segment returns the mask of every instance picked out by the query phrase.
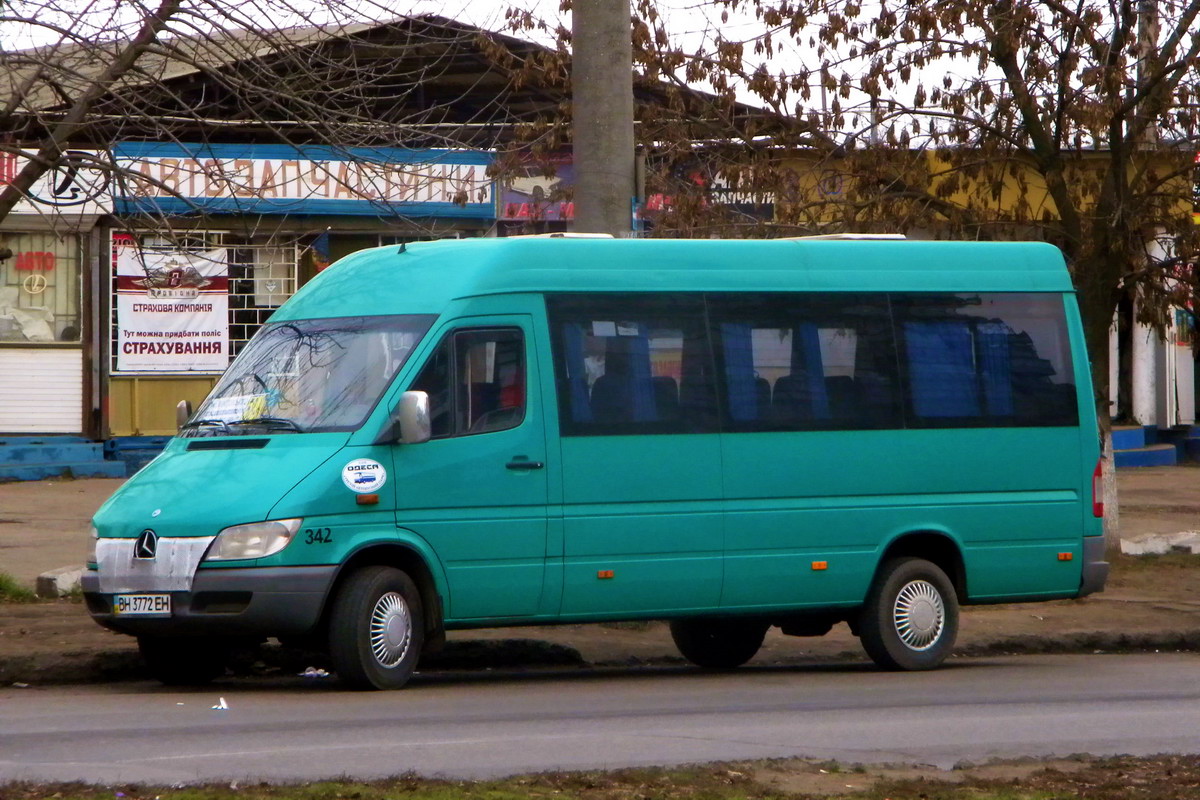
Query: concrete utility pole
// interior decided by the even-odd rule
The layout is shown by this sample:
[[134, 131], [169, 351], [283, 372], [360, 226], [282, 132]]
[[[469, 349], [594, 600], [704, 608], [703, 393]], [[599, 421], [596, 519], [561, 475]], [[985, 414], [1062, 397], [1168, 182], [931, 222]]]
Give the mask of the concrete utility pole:
[[632, 75], [631, 17], [629, 0], [574, 0], [572, 11], [572, 89], [575, 231], [630, 236], [632, 220], [632, 201], [635, 195], [635, 156]]

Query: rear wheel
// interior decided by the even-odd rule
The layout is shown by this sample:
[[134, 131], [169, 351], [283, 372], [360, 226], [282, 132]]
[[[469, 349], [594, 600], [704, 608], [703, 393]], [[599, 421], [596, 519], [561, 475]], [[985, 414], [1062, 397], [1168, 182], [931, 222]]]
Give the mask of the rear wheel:
[[726, 619], [696, 618], [671, 621], [670, 628], [672, 637], [681, 654], [689, 661], [699, 666], [714, 669], [731, 669], [743, 665], [757, 653], [761, 646], [768, 628], [766, 623], [742, 620]]
[[343, 682], [355, 689], [398, 689], [405, 685], [414, 672], [424, 641], [424, 629], [420, 594], [414, 582], [400, 569], [373, 565], [354, 572], [339, 589], [332, 608], [329, 633], [330, 656], [335, 670]]
[[204, 685], [224, 674], [229, 656], [229, 644], [221, 640], [206, 638], [159, 637], [142, 635], [138, 637], [139, 650], [152, 677], [168, 686]]
[[959, 611], [954, 588], [944, 572], [931, 562], [917, 558], [899, 558], [884, 564], [863, 608], [858, 626], [860, 638], [867, 653], [881, 668], [893, 670], [926, 670], [936, 668], [949, 656], [957, 634]]

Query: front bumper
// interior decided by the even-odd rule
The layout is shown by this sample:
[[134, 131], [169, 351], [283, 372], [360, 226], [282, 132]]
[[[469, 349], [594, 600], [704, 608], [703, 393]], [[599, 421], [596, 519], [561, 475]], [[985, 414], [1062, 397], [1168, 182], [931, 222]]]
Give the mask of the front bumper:
[[1085, 596], [1103, 590], [1109, 573], [1110, 565], [1105, 559], [1105, 536], [1094, 536], [1083, 538], [1083, 561], [1079, 597]]
[[168, 617], [119, 616], [113, 613], [112, 594], [100, 592], [100, 575], [93, 570], [82, 577], [82, 589], [91, 616], [102, 626], [131, 635], [287, 636], [313, 632], [319, 621], [337, 570], [336, 566], [313, 567], [221, 568], [196, 570], [189, 591], [171, 591], [172, 614]]

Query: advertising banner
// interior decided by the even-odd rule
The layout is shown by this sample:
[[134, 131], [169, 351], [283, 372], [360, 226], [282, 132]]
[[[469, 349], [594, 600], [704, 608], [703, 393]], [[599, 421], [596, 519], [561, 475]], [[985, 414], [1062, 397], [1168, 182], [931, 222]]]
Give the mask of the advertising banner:
[[184, 213], [202, 211], [221, 213], [388, 215], [495, 218], [493, 183], [486, 171], [494, 156], [482, 151], [408, 150], [397, 148], [336, 148], [311, 146], [153, 143], [128, 142], [115, 145], [114, 157], [124, 176], [115, 201], [118, 213]]
[[[109, 191], [110, 183], [108, 171], [95, 151], [66, 150], [57, 164], [36, 180], [25, 197], [16, 204], [10, 213], [16, 215], [34, 215], [64, 218], [91, 216], [113, 213], [113, 200]], [[25, 156], [3, 151], [0, 155], [0, 188], [12, 182], [29, 161]]]
[[229, 363], [228, 326], [228, 270], [225, 248], [205, 252], [145, 251], [133, 245], [118, 242], [114, 249], [117, 274], [116, 310], [117, 314], [117, 371], [223, 372]]

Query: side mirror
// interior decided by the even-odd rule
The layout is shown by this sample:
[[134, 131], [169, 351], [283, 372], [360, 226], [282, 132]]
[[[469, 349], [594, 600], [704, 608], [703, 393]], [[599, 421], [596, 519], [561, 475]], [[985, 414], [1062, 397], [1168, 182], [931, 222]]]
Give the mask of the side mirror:
[[427, 393], [423, 391], [407, 391], [402, 394], [395, 412], [395, 417], [399, 427], [400, 437], [400, 442], [407, 444], [415, 444], [427, 441], [431, 438], [431, 426], [429, 414], [429, 398]]
[[192, 404], [187, 400], [181, 400], [176, 407], [176, 418], [177, 430], [181, 429], [192, 415], [193, 411]]

